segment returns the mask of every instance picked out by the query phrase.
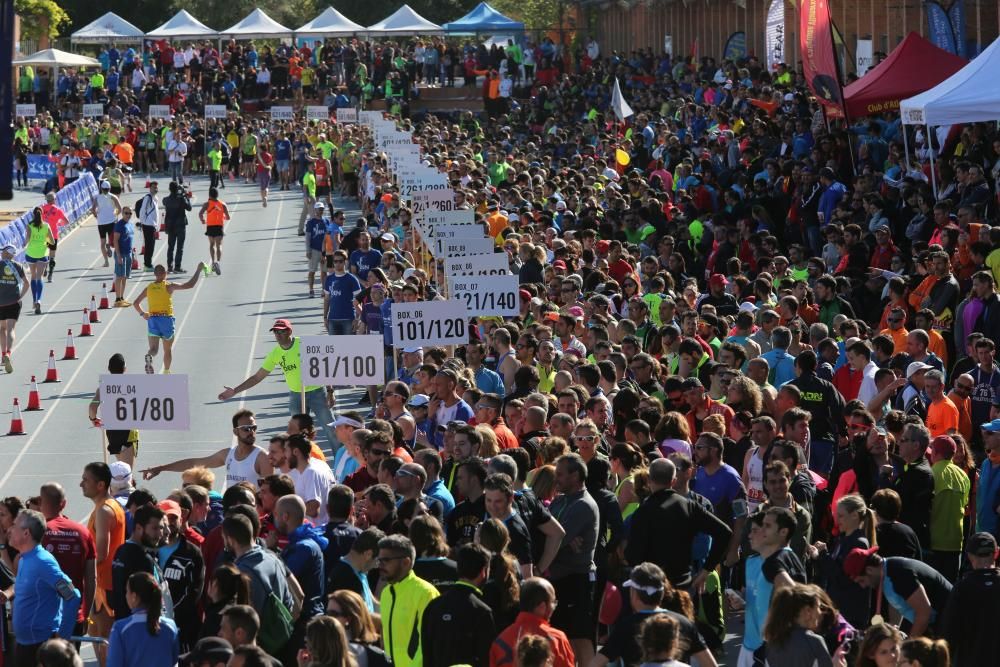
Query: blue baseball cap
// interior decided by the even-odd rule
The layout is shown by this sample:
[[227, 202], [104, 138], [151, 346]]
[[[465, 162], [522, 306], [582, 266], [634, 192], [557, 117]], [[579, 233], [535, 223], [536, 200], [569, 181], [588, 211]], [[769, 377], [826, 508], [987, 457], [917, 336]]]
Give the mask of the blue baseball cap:
[[991, 421], [987, 423], [982, 424], [980, 428], [984, 431], [990, 433], [995, 433], [1000, 432], [1000, 418]]

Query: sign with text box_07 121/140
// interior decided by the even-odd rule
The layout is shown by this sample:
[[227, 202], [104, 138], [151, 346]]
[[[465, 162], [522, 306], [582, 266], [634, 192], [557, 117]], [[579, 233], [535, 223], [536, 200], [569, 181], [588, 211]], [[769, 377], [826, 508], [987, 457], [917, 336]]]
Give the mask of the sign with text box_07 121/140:
[[464, 303], [470, 316], [489, 316], [514, 317], [519, 314], [519, 288], [517, 276], [507, 275], [505, 276], [481, 276], [455, 277], [450, 280], [451, 292], [454, 299]]
[[100, 376], [100, 415], [105, 428], [109, 430], [143, 429], [148, 430], [190, 430], [190, 418], [188, 376], [183, 374], [156, 375], [136, 374], [105, 374]]
[[385, 355], [382, 335], [318, 335], [316, 336], [303, 336], [300, 343], [300, 361], [305, 384], [320, 384], [330, 386], [348, 386], [382, 384], [385, 378]]
[[391, 307], [391, 318], [393, 345], [398, 348], [433, 346], [462, 345], [468, 343], [468, 312], [464, 303], [456, 300], [405, 303], [393, 303]]

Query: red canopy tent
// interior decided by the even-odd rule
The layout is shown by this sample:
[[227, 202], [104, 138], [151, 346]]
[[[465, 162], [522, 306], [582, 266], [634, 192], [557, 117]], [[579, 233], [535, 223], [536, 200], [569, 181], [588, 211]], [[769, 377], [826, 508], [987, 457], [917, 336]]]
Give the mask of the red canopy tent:
[[932, 88], [968, 64], [966, 60], [941, 49], [915, 32], [910, 32], [902, 42], [890, 53], [886, 59], [870, 70], [863, 77], [844, 88], [844, 97], [847, 116], [854, 118], [892, 111], [898, 111], [900, 100], [909, 98]]

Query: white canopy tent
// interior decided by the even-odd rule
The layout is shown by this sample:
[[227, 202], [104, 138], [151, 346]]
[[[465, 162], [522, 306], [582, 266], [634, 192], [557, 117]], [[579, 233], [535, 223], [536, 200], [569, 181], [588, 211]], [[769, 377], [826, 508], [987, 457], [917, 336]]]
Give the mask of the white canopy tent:
[[185, 10], [181, 9], [169, 20], [154, 30], [146, 34], [147, 37], [157, 39], [198, 39], [213, 38], [219, 35], [216, 31], [206, 26]]
[[256, 39], [291, 37], [294, 32], [270, 18], [261, 8], [257, 8], [242, 20], [228, 29], [220, 32], [220, 34], [238, 39]]
[[[996, 84], [995, 78], [1000, 62], [1000, 39], [997, 39], [964, 67], [928, 91], [901, 101], [899, 106], [903, 125], [926, 125], [928, 141], [930, 141], [931, 128], [958, 124], [993, 121], [1000, 119], [1000, 89]], [[933, 190], [937, 194], [934, 160], [936, 150], [928, 142]], [[907, 136], [903, 131], [904, 149], [908, 156]]]
[[903, 124], [937, 126], [965, 123], [993, 121], [1000, 119], [1000, 88], [996, 84], [996, 73], [1000, 67], [1000, 39], [998, 39], [960, 70], [931, 89], [901, 102], [900, 107]]
[[295, 32], [297, 36], [319, 36], [328, 37], [347, 36], [366, 33], [366, 28], [348, 19], [333, 7], [327, 7], [319, 16], [299, 28]]
[[81, 29], [71, 34], [71, 43], [94, 43], [107, 44], [115, 42], [141, 42], [144, 38], [144, 32], [129, 22], [112, 12], [108, 12]]
[[18, 66], [53, 67], [81, 67], [100, 66], [100, 61], [90, 57], [71, 53], [55, 49], [45, 49], [20, 59], [14, 60], [12, 64]]
[[380, 22], [368, 27], [367, 34], [372, 37], [385, 36], [434, 35], [441, 35], [446, 34], [442, 27], [429, 21], [418, 14], [408, 5], [404, 5], [390, 16]]

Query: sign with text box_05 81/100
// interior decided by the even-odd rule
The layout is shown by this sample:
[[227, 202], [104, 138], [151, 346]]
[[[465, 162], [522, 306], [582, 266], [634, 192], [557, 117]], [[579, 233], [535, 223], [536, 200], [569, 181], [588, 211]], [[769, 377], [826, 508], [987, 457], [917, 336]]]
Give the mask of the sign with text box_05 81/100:
[[385, 355], [382, 335], [320, 335], [316, 336], [303, 336], [300, 343], [300, 363], [307, 384], [321, 384], [331, 386], [347, 386], [381, 384], [385, 377]]
[[450, 282], [451, 293], [456, 300], [464, 302], [470, 316], [488, 316], [515, 317], [519, 312], [519, 289], [517, 276], [454, 277]]
[[468, 312], [463, 302], [455, 300], [406, 303], [393, 303], [391, 307], [392, 318], [393, 345], [398, 348], [432, 346], [461, 345], [468, 343]]
[[143, 429], [148, 430], [190, 430], [188, 376], [183, 374], [169, 375], [124, 374], [120, 375], [105, 374], [100, 376], [100, 415], [105, 428], [109, 430]]

